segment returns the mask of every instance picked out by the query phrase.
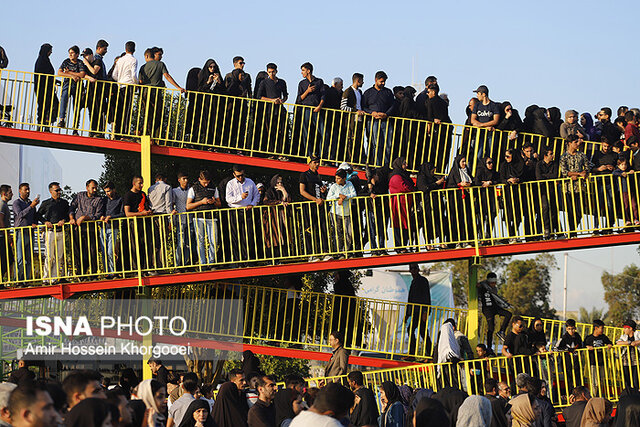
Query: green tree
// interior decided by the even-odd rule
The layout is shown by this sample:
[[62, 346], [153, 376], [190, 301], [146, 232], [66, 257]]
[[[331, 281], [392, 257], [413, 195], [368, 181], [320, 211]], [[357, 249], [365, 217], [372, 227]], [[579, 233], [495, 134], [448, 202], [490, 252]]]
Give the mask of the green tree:
[[515, 314], [539, 317], [556, 318], [556, 310], [551, 308], [549, 300], [552, 270], [558, 268], [554, 255], [545, 253], [528, 260], [515, 260], [509, 263], [505, 270], [506, 281], [499, 285], [498, 291], [514, 308]]
[[578, 321], [582, 323], [587, 323], [591, 324], [594, 320], [598, 319], [604, 321], [606, 324], [608, 321], [608, 312], [606, 312], [604, 308], [600, 309], [593, 307], [590, 311], [583, 307], [579, 307], [579, 316]]
[[[469, 265], [467, 260], [456, 261], [438, 262], [433, 265], [433, 270], [446, 271], [450, 271], [452, 275], [452, 285], [454, 297], [454, 303], [456, 307], [465, 308], [468, 306], [467, 296], [468, 292], [468, 285]], [[488, 272], [494, 272], [498, 275], [499, 285], [503, 279], [502, 274], [504, 270], [511, 258], [510, 256], [498, 257], [482, 258], [480, 267], [478, 273], [478, 280], [484, 280]]]
[[629, 318], [635, 319], [640, 317], [640, 306], [637, 304], [640, 297], [640, 269], [634, 264], [625, 267], [621, 273], [615, 275], [607, 272], [603, 272], [601, 279], [605, 292], [605, 300], [608, 304], [609, 308], [609, 320], [614, 324], [618, 324]]
[[[305, 378], [309, 377], [310, 369], [309, 360], [263, 355], [258, 354], [257, 356], [260, 361], [261, 369], [266, 373], [270, 375], [274, 375], [278, 381], [283, 381], [285, 376], [291, 374], [297, 374]], [[241, 353], [230, 353], [223, 369], [228, 372], [232, 369], [242, 367], [241, 357]]]

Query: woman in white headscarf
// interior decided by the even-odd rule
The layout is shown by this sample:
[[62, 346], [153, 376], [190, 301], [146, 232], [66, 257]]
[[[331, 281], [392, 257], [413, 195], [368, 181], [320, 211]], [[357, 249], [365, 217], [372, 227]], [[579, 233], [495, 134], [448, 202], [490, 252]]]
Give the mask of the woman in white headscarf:
[[437, 346], [437, 360], [438, 364], [451, 363], [451, 365], [442, 365], [440, 368], [440, 375], [444, 377], [445, 384], [455, 387], [458, 387], [457, 374], [457, 364], [462, 358], [460, 348], [455, 336], [455, 329], [452, 323], [453, 319], [447, 319], [440, 328]]
[[458, 410], [458, 414], [456, 427], [490, 427], [492, 418], [492, 410], [490, 401], [485, 397], [476, 395], [472, 395], [467, 397]]
[[138, 386], [137, 396], [144, 402], [146, 409], [141, 427], [165, 427], [166, 425], [167, 398], [166, 387], [156, 380], [151, 379], [141, 382]]

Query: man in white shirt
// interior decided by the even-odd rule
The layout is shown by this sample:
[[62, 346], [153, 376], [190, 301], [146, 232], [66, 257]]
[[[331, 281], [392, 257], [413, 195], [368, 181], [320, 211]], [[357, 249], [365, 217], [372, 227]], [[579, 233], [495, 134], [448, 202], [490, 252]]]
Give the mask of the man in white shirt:
[[305, 427], [309, 426], [320, 427], [341, 427], [342, 425], [339, 420], [347, 416], [354, 402], [354, 394], [348, 389], [337, 383], [330, 383], [321, 389], [318, 393], [313, 405], [309, 410], [303, 411], [292, 420], [290, 427]]
[[179, 426], [191, 402], [195, 399], [194, 395], [199, 390], [197, 374], [190, 372], [185, 374], [184, 375], [183, 380], [180, 386], [183, 390], [183, 394], [172, 404], [168, 411], [168, 415], [166, 427], [170, 427]]
[[113, 79], [120, 84], [119, 94], [117, 99], [116, 116], [114, 133], [116, 139], [121, 139], [123, 135], [129, 135], [131, 131], [130, 127], [132, 106], [135, 89], [134, 85], [138, 83], [137, 74], [137, 61], [133, 56], [135, 49], [135, 43], [129, 40], [125, 45], [125, 55], [119, 58], [114, 68], [112, 75]]
[[[259, 205], [260, 198], [260, 194], [254, 182], [250, 179], [245, 177], [244, 166], [235, 164], [233, 167], [233, 172], [234, 178], [227, 183], [226, 190], [226, 200], [228, 205], [232, 208], [239, 208], [226, 211], [228, 215], [228, 222], [231, 226], [232, 248], [234, 261], [245, 260], [248, 258], [248, 248], [254, 248], [253, 241], [255, 216], [260, 214], [259, 209], [255, 212], [251, 211], [251, 207]], [[258, 243], [262, 246], [262, 241]]]
[[173, 199], [173, 209], [178, 215], [174, 217], [175, 235], [175, 258], [176, 266], [192, 265], [192, 260], [195, 261], [195, 252], [192, 251], [195, 247], [195, 238], [193, 234], [193, 228], [188, 225], [193, 221], [189, 221], [189, 216], [185, 213], [187, 212], [186, 205], [189, 188], [188, 185], [188, 175], [183, 172], [179, 172], [177, 176], [179, 186], [172, 189]]
[[341, 253], [340, 258], [346, 258], [346, 252], [351, 248], [352, 240], [352, 227], [351, 220], [350, 199], [357, 196], [356, 191], [352, 183], [347, 180], [347, 172], [343, 169], [337, 169], [335, 177], [336, 182], [330, 187], [326, 200], [332, 200], [330, 209], [331, 213], [331, 218], [335, 232], [335, 241], [332, 242], [333, 250], [337, 249]]

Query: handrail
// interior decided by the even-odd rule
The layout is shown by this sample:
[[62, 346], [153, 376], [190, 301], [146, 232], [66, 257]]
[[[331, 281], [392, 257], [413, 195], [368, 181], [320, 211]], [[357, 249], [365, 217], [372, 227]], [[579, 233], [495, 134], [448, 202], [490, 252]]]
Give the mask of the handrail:
[[[316, 113], [313, 107], [286, 103], [279, 105], [267, 101], [191, 91], [183, 95], [178, 90], [138, 85], [129, 85], [106, 81], [73, 83], [71, 78], [5, 69], [0, 71], [0, 78], [5, 86], [5, 94], [0, 104], [13, 107], [1, 120], [18, 128], [134, 140], [143, 135], [150, 135], [156, 144], [205, 150], [232, 150], [253, 156], [288, 157], [299, 161], [314, 153], [329, 163], [347, 162], [356, 167], [387, 167], [395, 157], [402, 156], [407, 159], [411, 170], [416, 171], [423, 162], [431, 162], [439, 175], [448, 173], [456, 153], [466, 154], [474, 174], [479, 158], [490, 154], [496, 162], [496, 169], [500, 168], [504, 151], [511, 148], [519, 148], [530, 142], [538, 152], [545, 146], [553, 147], [557, 157], [565, 150], [562, 138], [551, 138], [525, 133], [515, 135], [510, 131], [488, 130], [465, 125], [429, 122], [425, 120], [394, 117], [382, 120], [342, 110], [323, 109]], [[585, 149], [593, 155], [600, 143], [586, 142]], [[58, 116], [65, 118], [64, 126], [56, 126]]]
[[[170, 314], [183, 317], [189, 327], [188, 332], [199, 336], [237, 340], [250, 344], [285, 345], [303, 346], [318, 351], [329, 351], [328, 335], [336, 329], [344, 334], [344, 347], [350, 350], [388, 357], [409, 356], [420, 359], [431, 358], [435, 349], [428, 343], [436, 341], [440, 327], [446, 319], [453, 318], [462, 333], [468, 333], [468, 310], [464, 309], [427, 305], [309, 291], [217, 282], [196, 287], [172, 286], [155, 290], [154, 299], [160, 301], [210, 301], [206, 309], [192, 310], [188, 304], [172, 304], [164, 309], [176, 310]], [[20, 318], [30, 315], [61, 313], [68, 303], [55, 299], [42, 299], [0, 301], [0, 309], [4, 316]], [[96, 301], [97, 307], [104, 307], [101, 301], [116, 298], [124, 302], [110, 307], [111, 312], [103, 313], [104, 308], [83, 310], [91, 321], [93, 316], [115, 316], [136, 318], [141, 307], [135, 303], [137, 295], [135, 290], [102, 293]], [[212, 322], [228, 307], [228, 301], [238, 301], [243, 310], [242, 319], [212, 333]], [[559, 342], [564, 331], [564, 321], [552, 319], [542, 319], [551, 349]], [[413, 345], [408, 329], [409, 325], [419, 326], [411, 318], [421, 316], [424, 311], [424, 324], [420, 327], [429, 339], [416, 339]], [[584, 338], [592, 329], [592, 325], [577, 322], [577, 331]], [[607, 327], [605, 331], [608, 336], [621, 336], [622, 328]], [[486, 329], [483, 324], [478, 334], [480, 340], [486, 341]], [[525, 317], [525, 324], [532, 324], [533, 318]], [[494, 349], [499, 344], [496, 338]], [[89, 299], [82, 303], [91, 304]]]
[[630, 230], [638, 215], [635, 209], [639, 188], [634, 185], [635, 175], [624, 177], [601, 175], [584, 180], [559, 179], [511, 185], [434, 190], [427, 194], [418, 192], [354, 198], [340, 206], [334, 200], [319, 204], [308, 202], [189, 212], [176, 215], [160, 215], [111, 219], [109, 223], [86, 221], [80, 227], [66, 224], [48, 229], [44, 225], [0, 230], [0, 278], [3, 284], [32, 284], [43, 281], [137, 277], [148, 274], [175, 273], [195, 268], [201, 271], [223, 267], [231, 268], [246, 264], [265, 265], [287, 262], [314, 261], [324, 257], [338, 258], [376, 255], [389, 252], [429, 251], [441, 246], [502, 244], [508, 241], [534, 240]]
[[[369, 371], [363, 372], [365, 386], [377, 392], [383, 381], [391, 381], [399, 385], [406, 384], [413, 388], [427, 388], [436, 392], [445, 387], [458, 387], [470, 394], [484, 395], [484, 383], [489, 378], [507, 382], [512, 388], [512, 394], [517, 394], [515, 377], [520, 373], [526, 373], [547, 381], [547, 396], [557, 410], [570, 405], [569, 396], [574, 386], [584, 385], [590, 388], [593, 396], [603, 397], [613, 402], [617, 402], [623, 389], [630, 387], [638, 388], [640, 375], [639, 362], [640, 353], [636, 347], [614, 345], [612, 348], [599, 347], [592, 350], [582, 349], [573, 351], [547, 352], [530, 356], [494, 357], [486, 359], [464, 360], [457, 363], [431, 363], [398, 368]], [[330, 381], [346, 383], [346, 375], [331, 377], [308, 378], [309, 385], [320, 385]]]

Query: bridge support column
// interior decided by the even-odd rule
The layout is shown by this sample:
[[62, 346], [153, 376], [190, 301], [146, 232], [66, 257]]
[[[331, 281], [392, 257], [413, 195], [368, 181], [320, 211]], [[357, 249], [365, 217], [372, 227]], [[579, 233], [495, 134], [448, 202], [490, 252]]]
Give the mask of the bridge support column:
[[[153, 319], [151, 295], [151, 289], [148, 287], [139, 287], [136, 293], [136, 298], [140, 301], [141, 307], [141, 315], [147, 316]], [[152, 379], [152, 372], [148, 364], [149, 359], [153, 356], [149, 353], [142, 356], [142, 372], [143, 380]], [[153, 346], [153, 332], [143, 337], [142, 346], [149, 348]]]
[[468, 306], [467, 329], [467, 336], [472, 350], [474, 350], [478, 343], [479, 328], [478, 313], [477, 282], [478, 282], [478, 270], [480, 266], [480, 257], [474, 257], [468, 259]]
[[144, 183], [143, 189], [146, 193], [148, 189], [152, 182], [151, 169], [151, 139], [149, 135], [142, 135], [141, 138], [141, 176], [143, 177]]

